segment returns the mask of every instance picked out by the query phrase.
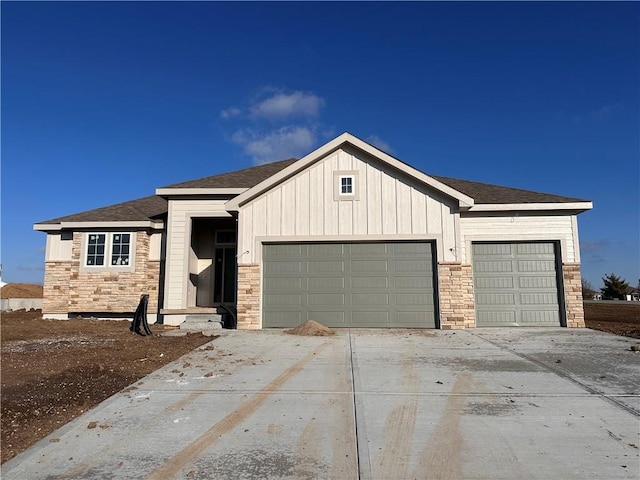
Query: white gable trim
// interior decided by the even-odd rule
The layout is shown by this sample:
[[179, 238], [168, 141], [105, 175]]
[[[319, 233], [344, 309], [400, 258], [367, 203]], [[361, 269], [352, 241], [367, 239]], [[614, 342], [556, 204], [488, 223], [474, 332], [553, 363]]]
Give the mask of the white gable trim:
[[593, 208], [592, 202], [574, 202], [570, 203], [528, 203], [506, 204], [476, 204], [467, 211], [474, 212], [501, 211], [543, 211], [563, 210], [582, 211], [589, 210]]
[[470, 197], [413, 168], [354, 136], [346, 132], [339, 136], [277, 173], [255, 186], [231, 200], [226, 205], [227, 211], [237, 211], [240, 207], [286, 179], [290, 177], [347, 143], [359, 149], [414, 178], [459, 201], [461, 210], [474, 206], [474, 200]]
[[106, 221], [94, 222], [86, 221], [84, 222], [63, 222], [55, 224], [35, 224], [33, 228], [37, 231], [50, 231], [67, 230], [90, 229], [94, 229], [98, 228], [105, 229], [116, 229], [139, 228], [164, 229], [164, 222], [160, 221], [116, 221], [112, 222]]
[[161, 196], [183, 196], [206, 195], [238, 195], [247, 191], [247, 188], [158, 188], [156, 191], [156, 195]]

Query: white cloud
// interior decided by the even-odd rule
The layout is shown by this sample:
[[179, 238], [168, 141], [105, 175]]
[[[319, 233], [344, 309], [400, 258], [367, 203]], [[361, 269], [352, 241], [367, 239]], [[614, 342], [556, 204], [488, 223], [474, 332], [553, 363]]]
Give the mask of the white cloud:
[[391, 148], [389, 144], [376, 135], [371, 135], [366, 138], [367, 142], [381, 150], [385, 152], [386, 153], [392, 153], [393, 150]]
[[293, 117], [316, 117], [319, 113], [320, 109], [324, 106], [324, 100], [313, 93], [307, 93], [298, 91], [289, 94], [283, 93], [278, 93], [256, 104], [251, 107], [252, 117], [257, 118], [263, 118], [271, 120], [282, 120]]
[[253, 158], [254, 164], [259, 165], [275, 161], [294, 157], [297, 158], [311, 151], [316, 141], [316, 134], [312, 128], [304, 126], [285, 126], [280, 128], [266, 132], [257, 132], [251, 129], [240, 130], [233, 135], [232, 140], [236, 143], [242, 146], [245, 153]]
[[239, 116], [242, 112], [239, 108], [233, 107], [229, 108], [221, 111], [220, 115], [222, 119], [227, 119]]

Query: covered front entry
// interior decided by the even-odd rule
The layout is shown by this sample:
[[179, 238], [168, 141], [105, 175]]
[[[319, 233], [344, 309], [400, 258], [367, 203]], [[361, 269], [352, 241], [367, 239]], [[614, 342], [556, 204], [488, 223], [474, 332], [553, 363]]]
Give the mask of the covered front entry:
[[557, 246], [555, 242], [514, 242], [512, 243], [474, 243], [472, 248], [473, 254], [473, 272], [477, 326], [557, 326], [561, 324], [561, 314], [559, 298], [559, 291], [560, 280], [558, 274]]
[[265, 244], [263, 250], [263, 327], [292, 327], [308, 320], [314, 320], [330, 327], [389, 327], [436, 328], [434, 265], [434, 245], [430, 242], [376, 242], [372, 243], [299, 243]]

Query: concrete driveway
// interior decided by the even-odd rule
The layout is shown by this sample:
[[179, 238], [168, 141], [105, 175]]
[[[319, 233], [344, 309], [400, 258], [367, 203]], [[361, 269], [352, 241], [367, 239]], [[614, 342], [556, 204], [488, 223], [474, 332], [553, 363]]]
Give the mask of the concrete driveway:
[[278, 331], [243, 332], [233, 330], [140, 381], [134, 387], [113, 397], [2, 466], [2, 479], [256, 479], [640, 479], [640, 354], [629, 350], [637, 341], [585, 329], [542, 328], [538, 329], [479, 329], [463, 331], [373, 330], [343, 330], [333, 337], [297, 337]]

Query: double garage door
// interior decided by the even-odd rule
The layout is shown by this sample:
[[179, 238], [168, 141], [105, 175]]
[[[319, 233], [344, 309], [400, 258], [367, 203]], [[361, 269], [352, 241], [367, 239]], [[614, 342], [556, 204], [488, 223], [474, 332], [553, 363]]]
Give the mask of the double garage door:
[[473, 268], [476, 322], [478, 327], [487, 326], [558, 326], [561, 322], [557, 252], [557, 245], [553, 242], [524, 242], [520, 243], [473, 243]]
[[264, 328], [277, 327], [292, 327], [309, 320], [314, 320], [330, 327], [381, 327], [436, 328], [435, 311], [433, 244], [429, 242], [381, 242], [377, 243], [315, 243], [293, 244], [265, 244], [263, 252], [263, 324]]

